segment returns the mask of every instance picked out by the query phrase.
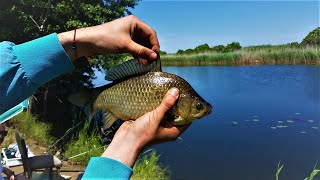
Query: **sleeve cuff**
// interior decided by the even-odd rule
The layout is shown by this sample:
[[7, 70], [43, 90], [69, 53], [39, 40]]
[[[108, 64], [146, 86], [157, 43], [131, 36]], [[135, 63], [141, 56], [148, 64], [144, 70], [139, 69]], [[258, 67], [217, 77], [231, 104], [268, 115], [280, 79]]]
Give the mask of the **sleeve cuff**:
[[25, 70], [26, 76], [34, 83], [41, 85], [54, 78], [64, 73], [71, 71], [74, 67], [72, 62], [62, 46], [58, 38], [56, 33], [54, 33], [49, 35], [18, 45], [12, 47], [15, 54], [21, 63], [21, 67]]
[[118, 161], [109, 158], [101, 157], [92, 157], [88, 165], [82, 178], [82, 180], [97, 179], [121, 179], [125, 180], [130, 179], [131, 176], [133, 172], [132, 168]]

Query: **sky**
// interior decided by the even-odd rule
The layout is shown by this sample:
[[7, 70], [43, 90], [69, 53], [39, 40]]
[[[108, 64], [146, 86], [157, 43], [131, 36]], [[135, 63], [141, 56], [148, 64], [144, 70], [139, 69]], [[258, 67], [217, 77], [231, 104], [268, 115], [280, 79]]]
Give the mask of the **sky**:
[[319, 26], [319, 1], [312, 1], [308, 0], [302, 1], [290, 1], [286, 0], [280, 1], [254, 0], [248, 1], [216, 1], [212, 0], [203, 1], [177, 0], [173, 1], [165, 0], [160, 1], [150, 0], [142, 0], [131, 12], [156, 30], [160, 42], [161, 50], [170, 53], [174, 53], [180, 49], [194, 48], [200, 44], [208, 43], [210, 47], [222, 44], [226, 45], [234, 41], [239, 42], [243, 46], [269, 44], [273, 45], [290, 43], [291, 42], [301, 42], [308, 33]]

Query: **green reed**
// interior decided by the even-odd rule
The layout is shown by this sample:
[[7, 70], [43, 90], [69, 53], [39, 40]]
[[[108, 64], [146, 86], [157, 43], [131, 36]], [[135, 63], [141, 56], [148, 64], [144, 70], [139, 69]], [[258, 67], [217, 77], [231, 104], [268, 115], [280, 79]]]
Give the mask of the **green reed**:
[[212, 51], [194, 54], [184, 54], [180, 55], [174, 54], [170, 54], [161, 56], [162, 64], [167, 66], [174, 65], [238, 65], [244, 65], [267, 64], [320, 64], [320, 47], [313, 47], [295, 48], [297, 47], [276, 48], [264, 48], [256, 49], [244, 48], [240, 50], [232, 52], [223, 53], [219, 53]]

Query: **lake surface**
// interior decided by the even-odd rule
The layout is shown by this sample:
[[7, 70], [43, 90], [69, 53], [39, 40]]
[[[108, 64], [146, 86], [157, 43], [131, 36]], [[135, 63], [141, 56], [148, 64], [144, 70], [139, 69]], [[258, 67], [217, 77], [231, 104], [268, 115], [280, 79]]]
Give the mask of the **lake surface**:
[[176, 74], [186, 79], [202, 97], [213, 105], [213, 114], [194, 122], [186, 132], [177, 141], [154, 146], [161, 156], [160, 160], [164, 165], [169, 165], [172, 172], [172, 179], [186, 179], [245, 180], [274, 180], [279, 160], [284, 166], [280, 178], [282, 180], [301, 180], [308, 176], [316, 163], [320, 164], [320, 66], [281, 65], [269, 66], [213, 66], [191, 67], [164, 67], [164, 71]]

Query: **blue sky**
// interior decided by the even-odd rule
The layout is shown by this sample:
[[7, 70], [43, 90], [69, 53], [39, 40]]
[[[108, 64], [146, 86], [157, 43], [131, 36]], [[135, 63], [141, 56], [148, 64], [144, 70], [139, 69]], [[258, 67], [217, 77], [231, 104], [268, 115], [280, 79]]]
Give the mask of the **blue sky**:
[[210, 47], [221, 44], [225, 45], [233, 41], [239, 42], [243, 46], [267, 44], [283, 44], [291, 42], [301, 42], [304, 37], [312, 30], [319, 26], [319, 1], [268, 1], [264, 0], [254, 1], [189, 1], [182, 0], [170, 1], [163, 1], [145, 0], [140, 2], [131, 12], [138, 17], [154, 28], [157, 32], [161, 47], [161, 50], [171, 53], [175, 52], [179, 49], [193, 48], [201, 44], [208, 43]]

